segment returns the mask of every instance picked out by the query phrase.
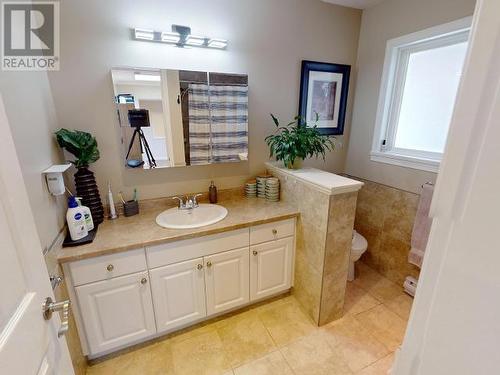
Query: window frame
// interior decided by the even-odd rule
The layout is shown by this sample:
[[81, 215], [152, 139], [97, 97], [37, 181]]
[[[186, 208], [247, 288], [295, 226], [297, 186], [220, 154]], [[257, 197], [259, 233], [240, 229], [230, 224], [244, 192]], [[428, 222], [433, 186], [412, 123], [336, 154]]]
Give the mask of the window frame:
[[375, 128], [370, 157], [372, 161], [385, 163], [433, 172], [437, 172], [442, 158], [442, 153], [417, 150], [396, 148], [394, 144], [397, 129], [409, 60], [410, 53], [456, 44], [467, 41], [471, 27], [472, 17], [467, 17], [458, 20], [392, 39], [387, 41], [382, 79], [380, 89]]

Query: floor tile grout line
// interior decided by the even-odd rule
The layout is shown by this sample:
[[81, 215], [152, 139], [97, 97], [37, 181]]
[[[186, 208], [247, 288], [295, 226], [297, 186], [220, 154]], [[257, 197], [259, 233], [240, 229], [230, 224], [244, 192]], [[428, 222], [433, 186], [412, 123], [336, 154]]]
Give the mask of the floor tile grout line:
[[[283, 355], [280, 351], [278, 347], [275, 347], [274, 350], [269, 351], [262, 355], [255, 358], [253, 358], [246, 362], [239, 364], [236, 366], [231, 366], [231, 370], [233, 371], [233, 374], [235, 374], [236, 369], [240, 367], [248, 365], [252, 363], [260, 360], [267, 356], [277, 352], [279, 352], [281, 356], [285, 361], [286, 363], [286, 360]], [[291, 366], [287, 363], [288, 366], [290, 367]]]
[[[382, 278], [387, 280], [388, 281], [398, 287], [401, 285], [391, 280], [373, 268], [368, 265], [364, 263], [363, 264], [364, 266], [368, 268], [371, 272], [375, 273]], [[362, 286], [358, 286], [360, 287], [364, 289]], [[355, 278], [354, 280], [356, 280]]]
[[257, 317], [266, 330], [266, 331], [270, 337], [275, 347], [278, 349], [279, 347], [277, 343], [275, 338], [273, 336], [271, 332], [265, 323], [262, 319], [259, 312], [257, 312], [256, 311]]
[[360, 369], [353, 374], [355, 375], [359, 373], [368, 367], [369, 367], [384, 359], [393, 354], [395, 352], [388, 349], [389, 351], [389, 353], [380, 358], [369, 364]]
[[298, 374], [289, 362], [288, 360], [282, 351], [283, 347], [284, 348], [286, 347], [284, 346], [278, 349], [285, 362], [288, 366], [292, 372], [292, 373], [296, 375], [301, 375], [299, 374]]

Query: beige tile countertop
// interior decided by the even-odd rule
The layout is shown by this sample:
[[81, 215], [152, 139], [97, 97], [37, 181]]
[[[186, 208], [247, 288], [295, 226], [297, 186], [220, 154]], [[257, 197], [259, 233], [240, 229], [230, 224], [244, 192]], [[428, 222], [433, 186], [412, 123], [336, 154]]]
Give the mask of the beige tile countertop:
[[168, 207], [163, 204], [156, 205], [156, 208], [149, 207], [141, 208], [141, 212], [137, 215], [130, 217], [121, 216], [115, 220], [105, 220], [99, 227], [94, 241], [90, 244], [73, 247], [62, 248], [58, 250], [57, 259], [60, 263], [64, 263], [129, 250], [146, 246], [203, 236], [294, 217], [300, 215], [297, 209], [284, 202], [269, 202], [263, 199], [255, 198], [234, 197], [233, 199], [220, 202], [228, 211], [226, 218], [219, 222], [208, 226], [191, 229], [167, 229], [156, 224], [156, 216]]

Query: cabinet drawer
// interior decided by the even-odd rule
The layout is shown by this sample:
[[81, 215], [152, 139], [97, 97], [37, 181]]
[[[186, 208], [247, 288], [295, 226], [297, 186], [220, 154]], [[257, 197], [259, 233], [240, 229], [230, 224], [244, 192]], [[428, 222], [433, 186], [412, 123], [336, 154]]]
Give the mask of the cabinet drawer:
[[76, 286], [92, 282], [110, 279], [115, 277], [142, 271], [147, 270], [144, 248], [135, 250], [87, 259], [70, 263], [69, 266], [74, 285]]
[[145, 248], [149, 269], [205, 256], [220, 252], [249, 246], [249, 230], [246, 228], [213, 235], [206, 236], [185, 240], [177, 241]]
[[287, 220], [274, 222], [260, 225], [250, 228], [250, 244], [253, 245], [294, 235], [295, 231], [295, 219], [289, 219]]

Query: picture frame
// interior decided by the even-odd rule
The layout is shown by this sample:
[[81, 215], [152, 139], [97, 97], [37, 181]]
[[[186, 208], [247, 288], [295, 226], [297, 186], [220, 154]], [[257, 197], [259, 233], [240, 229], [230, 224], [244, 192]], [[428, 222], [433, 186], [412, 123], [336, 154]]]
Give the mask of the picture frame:
[[303, 60], [301, 66], [300, 96], [299, 101], [299, 115], [302, 121], [310, 124], [315, 122], [317, 112], [319, 116], [319, 120], [317, 124], [317, 128], [321, 134], [328, 135], [343, 135], [345, 119], [351, 66], [342, 64], [327, 63]]

